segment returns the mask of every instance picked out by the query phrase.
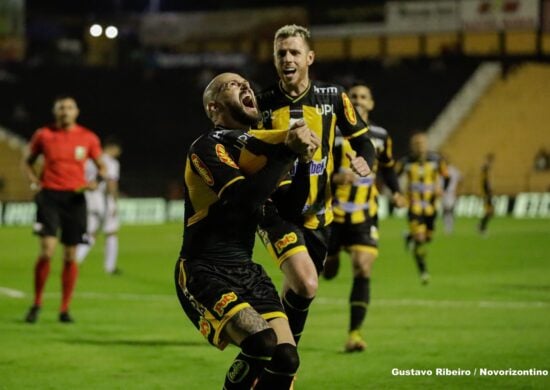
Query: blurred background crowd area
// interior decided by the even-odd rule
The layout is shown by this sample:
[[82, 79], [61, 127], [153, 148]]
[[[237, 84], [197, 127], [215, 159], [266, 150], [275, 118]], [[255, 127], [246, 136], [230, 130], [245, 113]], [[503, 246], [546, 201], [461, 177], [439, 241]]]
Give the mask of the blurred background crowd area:
[[312, 78], [350, 86], [358, 82], [370, 84], [377, 104], [371, 118], [392, 133], [396, 157], [406, 154], [411, 132], [428, 129], [432, 144], [465, 174], [461, 193], [479, 194], [479, 170], [486, 153], [496, 154], [493, 186], [496, 194], [514, 194], [527, 191], [547, 191], [549, 183], [550, 103], [550, 0], [349, 1], [328, 2], [322, 1], [238, 1], [116, 0], [74, 1], [0, 0], [0, 201], [27, 200], [32, 196], [18, 166], [23, 146], [37, 128], [51, 121], [52, 98], [63, 93], [75, 96], [81, 109], [80, 123], [94, 130], [101, 138], [115, 135], [123, 145], [121, 190], [130, 197], [158, 196], [172, 199], [181, 197], [186, 150], [192, 141], [211, 127], [202, 109], [201, 94], [207, 82], [220, 71], [235, 71], [252, 81], [257, 91], [278, 80], [272, 61], [273, 33], [281, 26], [292, 22], [310, 27], [317, 59], [310, 70]]

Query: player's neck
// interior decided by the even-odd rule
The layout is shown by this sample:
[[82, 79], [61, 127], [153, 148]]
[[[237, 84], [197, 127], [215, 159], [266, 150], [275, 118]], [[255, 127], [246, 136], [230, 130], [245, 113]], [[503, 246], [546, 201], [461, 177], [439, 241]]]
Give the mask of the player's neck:
[[296, 84], [285, 84], [285, 83], [281, 81], [281, 86], [285, 93], [291, 97], [295, 97], [299, 96], [305, 92], [308, 88], [310, 84], [310, 82], [309, 77], [305, 77], [304, 79], [300, 81]]
[[364, 112], [366, 113], [361, 113], [360, 116], [365, 123], [367, 124], [369, 119], [368, 111]]

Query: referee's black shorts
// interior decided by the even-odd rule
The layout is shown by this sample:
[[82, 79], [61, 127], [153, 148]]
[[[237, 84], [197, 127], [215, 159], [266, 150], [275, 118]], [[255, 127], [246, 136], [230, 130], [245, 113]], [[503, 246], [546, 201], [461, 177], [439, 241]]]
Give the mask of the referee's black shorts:
[[35, 195], [35, 202], [37, 207], [36, 216], [36, 221], [33, 228], [34, 233], [40, 236], [52, 236], [57, 237], [59, 229], [61, 229], [61, 242], [66, 245], [75, 245], [85, 242], [85, 238], [87, 230], [87, 220], [86, 203], [84, 193], [71, 191], [62, 191], [43, 189]]

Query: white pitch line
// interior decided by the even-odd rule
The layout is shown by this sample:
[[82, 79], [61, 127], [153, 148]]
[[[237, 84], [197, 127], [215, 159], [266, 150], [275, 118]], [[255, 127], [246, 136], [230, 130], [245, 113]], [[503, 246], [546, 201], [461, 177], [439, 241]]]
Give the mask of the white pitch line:
[[0, 286], [0, 295], [4, 295], [9, 297], [12, 298], [23, 298], [25, 297], [25, 293], [22, 291], [9, 288]]
[[[413, 306], [436, 307], [468, 307], [491, 308], [550, 308], [550, 302], [538, 301], [498, 301], [476, 300], [469, 301], [467, 300], [433, 300], [411, 299], [378, 299], [373, 301], [374, 304], [381, 306]], [[332, 304], [337, 305], [346, 304], [348, 301], [344, 299], [339, 299], [320, 297], [315, 299], [315, 302], [322, 304]]]
[[[396, 307], [409, 306], [432, 307], [451, 308], [455, 307], [493, 309], [500, 309], [504, 308], [515, 309], [525, 309], [550, 308], [550, 302], [540, 301], [501, 301], [479, 300], [434, 300], [412, 299], [375, 299], [372, 304], [381, 307]], [[77, 292], [75, 292], [75, 298], [80, 299], [114, 300], [131, 301], [157, 301], [168, 300], [172, 301], [177, 299], [175, 294], [147, 294], [125, 293], [78, 292]], [[348, 304], [348, 300], [337, 298], [317, 297], [314, 302], [323, 305], [332, 305], [339, 306]], [[46, 293], [45, 298], [58, 298], [61, 293]]]

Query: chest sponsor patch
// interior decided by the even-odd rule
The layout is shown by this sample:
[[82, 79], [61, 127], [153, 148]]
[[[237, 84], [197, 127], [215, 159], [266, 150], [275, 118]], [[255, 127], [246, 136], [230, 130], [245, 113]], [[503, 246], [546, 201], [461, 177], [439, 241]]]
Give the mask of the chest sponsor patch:
[[233, 292], [228, 292], [230, 293], [223, 294], [221, 298], [217, 301], [213, 308], [216, 313], [221, 317], [224, 315], [225, 309], [230, 303], [236, 301], [237, 297], [235, 293]]
[[85, 159], [87, 155], [87, 151], [86, 147], [82, 146], [76, 146], [74, 152], [74, 156], [77, 161], [81, 161]]
[[206, 183], [207, 185], [212, 186], [214, 183], [214, 179], [210, 171], [206, 165], [204, 163], [197, 155], [193, 153], [191, 156], [191, 160], [197, 171]]
[[225, 148], [222, 144], [216, 144], [215, 148], [216, 152], [217, 155], [220, 161], [229, 166], [233, 168], [238, 169], [239, 168], [232, 158], [230, 157]]
[[356, 125], [357, 123], [357, 119], [353, 105], [346, 93], [342, 93], [342, 97], [344, 109], [344, 113], [346, 117], [346, 118], [351, 125]]

